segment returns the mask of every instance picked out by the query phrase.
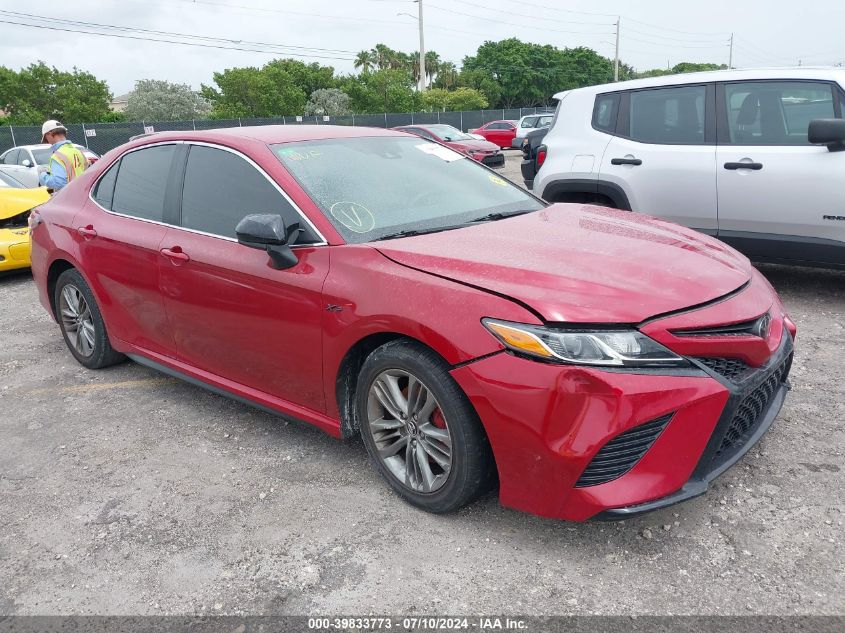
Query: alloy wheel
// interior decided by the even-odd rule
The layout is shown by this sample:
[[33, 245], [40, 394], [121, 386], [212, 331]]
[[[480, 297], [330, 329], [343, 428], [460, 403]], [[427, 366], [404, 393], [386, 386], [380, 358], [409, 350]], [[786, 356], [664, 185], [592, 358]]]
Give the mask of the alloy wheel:
[[390, 369], [380, 373], [371, 384], [368, 395], [367, 410], [369, 430], [375, 443], [379, 458], [395, 478], [410, 490], [420, 493], [433, 493], [440, 489], [448, 479], [452, 464], [452, 440], [448, 423], [435, 396], [421, 380], [405, 370]]
[[85, 357], [91, 356], [94, 351], [96, 339], [94, 321], [90, 308], [84, 296], [78, 288], [72, 284], [66, 284], [62, 290], [60, 296], [60, 312], [63, 329], [72, 347], [80, 354]]

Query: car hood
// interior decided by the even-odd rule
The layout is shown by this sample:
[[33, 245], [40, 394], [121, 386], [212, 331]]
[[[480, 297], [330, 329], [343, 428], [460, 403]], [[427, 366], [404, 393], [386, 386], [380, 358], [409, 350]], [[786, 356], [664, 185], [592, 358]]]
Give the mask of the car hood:
[[494, 151], [499, 151], [499, 147], [493, 143], [485, 140], [477, 140], [474, 139], [470, 140], [464, 140], [447, 142], [447, 144], [465, 149], [476, 151], [483, 151], [487, 152]]
[[49, 200], [50, 195], [45, 188], [4, 188], [0, 189], [0, 220], [7, 219], [31, 209]]
[[750, 279], [752, 269], [747, 259], [723, 243], [687, 228], [631, 212], [569, 204], [557, 204], [537, 212], [455, 230], [373, 243], [380, 252], [397, 263], [502, 295], [527, 305], [548, 322], [613, 323], [638, 323], [650, 317], [704, 303], [736, 290]]

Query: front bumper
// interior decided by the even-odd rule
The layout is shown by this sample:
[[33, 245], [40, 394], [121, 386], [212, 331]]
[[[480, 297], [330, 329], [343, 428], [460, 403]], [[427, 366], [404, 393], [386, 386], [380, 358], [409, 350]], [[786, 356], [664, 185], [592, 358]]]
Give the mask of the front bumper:
[[25, 268], [30, 267], [30, 239], [28, 229], [0, 229], [0, 272]]
[[482, 156], [480, 160], [481, 163], [489, 167], [502, 167], [505, 163], [505, 159], [504, 155], [500, 152], [495, 152], [497, 153]]
[[[734, 386], [703, 367], [634, 373], [547, 364], [524, 359], [503, 352], [454, 369], [451, 373], [475, 405], [490, 440], [499, 472], [501, 504], [542, 516], [561, 519], [622, 518], [665, 507], [705, 492], [708, 483], [738, 460], [765, 434], [783, 404], [792, 346], [791, 336], [785, 330], [781, 346], [768, 362], [742, 384]], [[575, 485], [595, 456], [608, 441], [634, 428], [669, 414], [672, 418], [651, 446], [627, 473], [608, 482], [582, 487]], [[771, 378], [773, 371], [786, 369], [751, 430], [727, 450], [718, 450], [738, 409], [748, 395]]]

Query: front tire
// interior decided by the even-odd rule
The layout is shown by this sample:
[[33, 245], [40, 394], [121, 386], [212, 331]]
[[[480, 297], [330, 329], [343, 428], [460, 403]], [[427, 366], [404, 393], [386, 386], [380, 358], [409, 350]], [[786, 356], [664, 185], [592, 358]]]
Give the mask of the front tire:
[[373, 465], [388, 484], [410, 503], [431, 512], [442, 513], [453, 511], [469, 503], [485, 492], [495, 480], [495, 468], [489, 442], [471, 403], [449, 373], [449, 366], [436, 354], [419, 343], [396, 339], [373, 351], [362, 366], [356, 393], [356, 412], [360, 421], [362, 437]]
[[61, 273], [56, 283], [54, 301], [58, 321], [65, 341], [70, 351], [79, 363], [90, 369], [99, 369], [121, 362], [125, 357], [111, 347], [106, 328], [92, 291], [80, 273], [74, 268]]

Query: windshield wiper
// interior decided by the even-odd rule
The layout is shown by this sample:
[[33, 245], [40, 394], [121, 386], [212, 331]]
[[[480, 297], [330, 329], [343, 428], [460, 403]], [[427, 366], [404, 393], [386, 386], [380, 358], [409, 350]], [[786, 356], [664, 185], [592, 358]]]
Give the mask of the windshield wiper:
[[458, 228], [458, 226], [447, 226], [445, 227], [438, 227], [426, 229], [408, 229], [385, 235], [375, 239], [374, 241], [386, 240], [391, 239], [414, 236], [439, 232]]
[[475, 223], [499, 220], [529, 213], [533, 210], [520, 210], [506, 213], [498, 212], [491, 213], [486, 215], [469, 221], [469, 223]]

